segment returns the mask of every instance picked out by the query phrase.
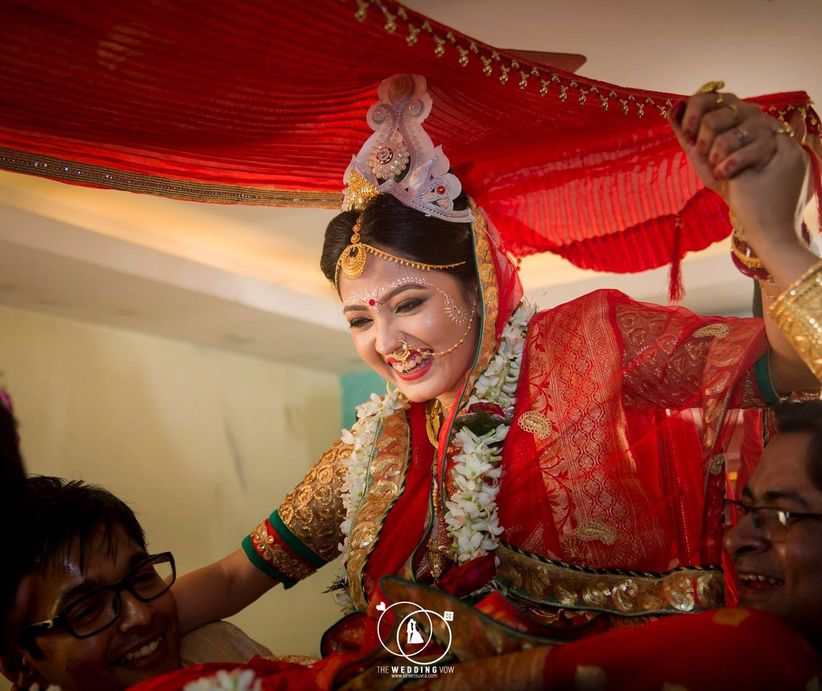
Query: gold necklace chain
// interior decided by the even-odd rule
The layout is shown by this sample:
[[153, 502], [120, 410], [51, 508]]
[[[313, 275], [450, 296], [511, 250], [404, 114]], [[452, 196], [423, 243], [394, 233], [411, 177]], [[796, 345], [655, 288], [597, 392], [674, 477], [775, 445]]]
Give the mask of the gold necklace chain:
[[441, 420], [442, 406], [438, 399], [435, 399], [426, 406], [426, 432], [429, 440], [435, 449], [438, 449], [438, 439], [441, 426]]
[[[434, 472], [432, 492], [432, 507], [433, 511], [430, 536], [428, 542], [428, 554], [431, 573], [435, 580], [440, 578], [445, 570], [448, 551], [447, 532], [445, 528], [445, 522], [440, 509], [439, 482]], [[444, 533], [446, 537], [441, 541], [441, 533]], [[437, 467], [435, 454], [434, 470]]]
[[[444, 530], [444, 518], [441, 514], [440, 507], [439, 484], [436, 471], [438, 454], [435, 450], [432, 468], [433, 473], [432, 484], [432, 518], [431, 531], [428, 542], [428, 553], [431, 572], [435, 580], [441, 576], [445, 569], [448, 547], [441, 539], [441, 534]], [[433, 447], [438, 451], [438, 438], [442, 423], [443, 406], [437, 398], [426, 405], [426, 432], [429, 440]]]

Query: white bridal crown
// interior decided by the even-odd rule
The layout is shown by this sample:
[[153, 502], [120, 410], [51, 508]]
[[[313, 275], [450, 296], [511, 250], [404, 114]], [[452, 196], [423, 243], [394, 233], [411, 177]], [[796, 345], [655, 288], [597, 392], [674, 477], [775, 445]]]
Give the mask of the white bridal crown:
[[[450, 164], [440, 145], [436, 147], [421, 125], [431, 111], [432, 100], [427, 91], [425, 78], [418, 75], [395, 75], [380, 83], [377, 102], [371, 106], [367, 114], [367, 121], [374, 131], [348, 166], [344, 176], [345, 186], [342, 211], [363, 211], [371, 200], [381, 193], [391, 194], [402, 203], [428, 216], [456, 223], [469, 223], [474, 219], [470, 209], [454, 210], [454, 201], [463, 189], [459, 179], [449, 171]], [[396, 263], [426, 271], [451, 269], [463, 265], [464, 261], [448, 264], [428, 264], [397, 256], [361, 241], [360, 230], [361, 217], [354, 222], [350, 242], [338, 259], [334, 283], [339, 290], [339, 275], [355, 280], [364, 272], [368, 253]]]
[[432, 99], [428, 93], [425, 78], [419, 75], [395, 75], [383, 81], [378, 88], [378, 100], [368, 109], [367, 122], [374, 131], [348, 166], [344, 176], [345, 187], [342, 210], [360, 210], [378, 193], [389, 193], [404, 204], [429, 216], [452, 222], [470, 222], [474, 219], [470, 209], [454, 210], [454, 201], [463, 189], [459, 179], [449, 171], [450, 164], [440, 145], [436, 147], [421, 125], [432, 109]]

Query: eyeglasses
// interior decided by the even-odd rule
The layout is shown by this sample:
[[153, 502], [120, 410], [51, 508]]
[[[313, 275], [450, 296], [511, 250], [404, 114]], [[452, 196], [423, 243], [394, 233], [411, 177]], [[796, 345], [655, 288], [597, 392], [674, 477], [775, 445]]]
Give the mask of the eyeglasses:
[[773, 542], [782, 542], [786, 540], [789, 527], [795, 523], [805, 520], [811, 520], [822, 521], [822, 513], [801, 512], [766, 506], [754, 506], [747, 504], [742, 501], [733, 499], [724, 499], [724, 522], [726, 526], [736, 525], [741, 518], [749, 515], [753, 517], [754, 527]]
[[59, 627], [63, 628], [76, 638], [85, 638], [95, 635], [113, 624], [118, 619], [121, 612], [121, 593], [125, 589], [141, 602], [147, 603], [159, 597], [169, 590], [177, 578], [173, 555], [169, 552], [149, 556], [138, 564], [122, 581], [88, 593], [64, 607], [53, 619], [29, 625], [22, 629], [19, 637], [21, 645], [25, 647], [32, 642], [34, 637]]

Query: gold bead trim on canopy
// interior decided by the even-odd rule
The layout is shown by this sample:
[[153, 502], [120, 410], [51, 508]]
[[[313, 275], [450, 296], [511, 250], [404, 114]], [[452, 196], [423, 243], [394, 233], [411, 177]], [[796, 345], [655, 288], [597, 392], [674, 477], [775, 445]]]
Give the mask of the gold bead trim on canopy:
[[[818, 130], [822, 124], [813, 111], [809, 112], [807, 107], [803, 106], [797, 106], [795, 107], [781, 108], [771, 107], [763, 108], [763, 111], [771, 115], [784, 125], [789, 125], [788, 120], [797, 112], [803, 121], [807, 120], [807, 124], [816, 130]], [[811, 107], [813, 107], [813, 103], [810, 103]]]
[[109, 189], [141, 193], [181, 200], [214, 203], [293, 207], [338, 208], [342, 194], [335, 192], [325, 192], [271, 189], [166, 178], [152, 174], [144, 174], [124, 171], [113, 168], [77, 163], [72, 161], [0, 147], [0, 169], [43, 177], [63, 182], [78, 183]]
[[559, 74], [501, 54], [498, 50], [449, 30], [443, 35], [436, 30], [428, 20], [389, 0], [355, 0], [357, 7], [354, 15], [358, 22], [365, 22], [372, 7], [378, 10], [385, 21], [384, 27], [387, 33], [395, 35], [402, 24], [406, 32], [406, 44], [410, 47], [417, 44], [421, 35], [430, 37], [434, 44], [434, 55], [439, 58], [445, 57], [448, 49], [454, 50], [460, 67], [468, 67], [473, 54], [482, 64], [482, 73], [491, 78], [496, 67], [500, 84], [516, 83], [520, 89], [525, 90], [533, 85], [538, 88], [539, 95], [544, 97], [555, 90], [561, 103], [567, 100], [570, 91], [575, 93], [580, 104], [585, 104], [589, 95], [598, 99], [602, 108], [607, 111], [612, 104], [620, 104], [623, 114], [628, 115], [633, 106], [635, 116], [644, 117], [646, 106], [656, 107], [661, 117], [665, 117], [673, 102], [668, 98], [661, 101], [657, 98], [627, 92], [619, 93], [613, 89], [604, 90], [596, 85], [575, 79], [564, 80]]
[[[449, 57], [448, 53], [453, 51], [460, 67], [467, 68], [471, 62], [471, 57], [475, 55], [482, 65], [482, 72], [488, 77], [493, 77], [496, 68], [500, 84], [516, 84], [521, 91], [535, 87], [542, 98], [554, 93], [562, 103], [571, 95], [575, 95], [581, 105], [586, 104], [589, 96], [598, 100], [601, 108], [608, 112], [613, 105], [624, 115], [634, 115], [642, 119], [649, 109], [656, 109], [660, 116], [664, 118], [673, 104], [670, 97], [651, 96], [641, 92], [622, 91], [611, 88], [605, 89], [582, 78], [567, 78], [555, 72], [504, 54], [488, 45], [478, 42], [451, 30], [439, 31], [433, 27], [430, 21], [391, 0], [354, 0], [357, 7], [354, 16], [358, 22], [366, 22], [371, 8], [376, 9], [385, 21], [384, 28], [387, 33], [398, 36], [404, 27], [407, 47], [417, 46], [421, 37], [430, 37], [434, 45], [434, 55], [439, 58]], [[767, 109], [768, 113], [775, 114], [781, 119], [798, 110], [804, 119], [807, 115], [804, 105], [782, 109]], [[817, 129], [820, 125], [819, 120], [811, 114], [809, 124]]]

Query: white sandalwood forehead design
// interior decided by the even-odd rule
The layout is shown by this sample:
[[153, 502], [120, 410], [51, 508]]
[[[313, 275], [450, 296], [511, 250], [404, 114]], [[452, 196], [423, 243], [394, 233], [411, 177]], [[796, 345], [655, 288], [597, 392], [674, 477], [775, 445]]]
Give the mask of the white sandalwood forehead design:
[[470, 322], [471, 316], [471, 310], [466, 307], [459, 306], [450, 294], [425, 277], [417, 277], [409, 275], [368, 289], [362, 293], [356, 294], [349, 297], [343, 302], [344, 306], [365, 305], [371, 307], [379, 307], [383, 302], [385, 297], [392, 291], [405, 286], [423, 286], [434, 290], [444, 297], [444, 312], [456, 325], [463, 326]]

